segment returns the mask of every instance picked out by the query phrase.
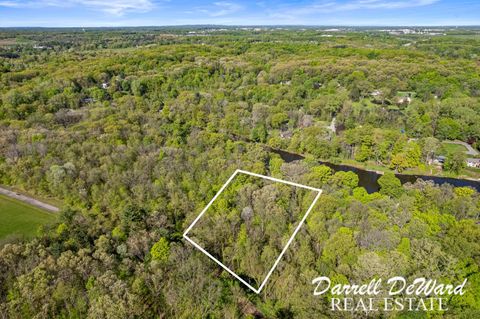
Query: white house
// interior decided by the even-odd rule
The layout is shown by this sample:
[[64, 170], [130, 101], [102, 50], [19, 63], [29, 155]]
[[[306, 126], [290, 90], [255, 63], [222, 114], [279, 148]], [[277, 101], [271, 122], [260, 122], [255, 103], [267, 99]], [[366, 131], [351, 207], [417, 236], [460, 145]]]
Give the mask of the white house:
[[467, 163], [467, 167], [480, 168], [480, 159], [476, 158], [467, 158], [466, 163]]

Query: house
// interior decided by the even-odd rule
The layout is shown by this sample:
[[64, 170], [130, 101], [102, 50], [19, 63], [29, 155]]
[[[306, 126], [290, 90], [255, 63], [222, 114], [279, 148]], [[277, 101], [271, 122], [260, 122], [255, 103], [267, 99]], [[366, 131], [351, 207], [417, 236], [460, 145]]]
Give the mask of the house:
[[384, 106], [387, 105], [387, 106], [392, 105], [392, 103], [387, 97], [382, 90], [375, 90], [369, 93], [369, 94], [371, 97], [371, 102], [375, 104]]
[[468, 168], [469, 167], [476, 168], [480, 168], [480, 159], [478, 158], [467, 158], [466, 163]]
[[410, 104], [412, 100], [411, 97], [400, 97], [397, 99], [397, 103], [402, 104]]
[[416, 96], [416, 94], [415, 92], [399, 91], [398, 93], [397, 91], [396, 102], [397, 104], [402, 105], [410, 104], [415, 96]]
[[280, 137], [283, 139], [289, 139], [293, 136], [293, 132], [289, 130], [285, 131], [283, 130], [281, 131], [280, 132]]
[[32, 47], [35, 49], [39, 50], [50, 49], [50, 47], [48, 46], [38, 45], [36, 44]]
[[105, 89], [109, 88], [108, 87], [108, 83], [107, 82], [103, 82], [102, 84], [102, 88]]

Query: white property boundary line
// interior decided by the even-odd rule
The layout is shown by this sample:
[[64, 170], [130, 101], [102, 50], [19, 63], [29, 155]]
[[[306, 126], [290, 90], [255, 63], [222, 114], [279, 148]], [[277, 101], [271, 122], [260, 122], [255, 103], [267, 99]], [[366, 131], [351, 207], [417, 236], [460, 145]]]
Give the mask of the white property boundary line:
[[[313, 208], [322, 193], [322, 189], [315, 188], [300, 184], [283, 180], [246, 171], [237, 169], [220, 189], [212, 199], [192, 223], [186, 230], [183, 235], [184, 238], [227, 271], [236, 278], [258, 295], [263, 288], [280, 261], [293, 240]], [[186, 235], [194, 226], [223, 191], [238, 173], [241, 173], [261, 178], [294, 186], [318, 192], [312, 203], [303, 217], [285, 246], [272, 267], [258, 289], [256, 289], [222, 263], [203, 248]]]

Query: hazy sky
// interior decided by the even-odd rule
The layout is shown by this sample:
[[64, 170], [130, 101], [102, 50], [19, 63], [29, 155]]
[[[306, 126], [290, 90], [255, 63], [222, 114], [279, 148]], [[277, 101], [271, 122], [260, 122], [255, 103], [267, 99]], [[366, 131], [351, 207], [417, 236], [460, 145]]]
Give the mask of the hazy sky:
[[245, 25], [286, 24], [321, 25], [480, 25], [480, 0], [316, 0], [241, 1], [233, 0], [194, 1], [172, 0], [0, 0], [0, 26], [6, 27], [11, 26], [135, 26], [162, 25], [205, 24]]

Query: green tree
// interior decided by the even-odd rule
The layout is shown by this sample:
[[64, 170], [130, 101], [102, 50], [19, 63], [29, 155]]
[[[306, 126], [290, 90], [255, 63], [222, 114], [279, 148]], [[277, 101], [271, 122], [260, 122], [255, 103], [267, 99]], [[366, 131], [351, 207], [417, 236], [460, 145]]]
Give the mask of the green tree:
[[448, 154], [445, 160], [444, 167], [445, 170], [453, 172], [457, 174], [463, 169], [466, 167], [466, 154], [462, 151], [458, 151], [456, 152], [452, 152]]
[[353, 232], [351, 228], [345, 227], [340, 227], [336, 233], [332, 235], [326, 243], [322, 253], [322, 259], [328, 262], [332, 267], [336, 267], [340, 264], [352, 265], [356, 261], [358, 254], [358, 249], [356, 245], [353, 236]]
[[330, 177], [332, 176], [333, 170], [329, 167], [325, 165], [320, 165], [312, 168], [312, 171], [309, 176], [310, 178], [318, 180], [322, 182], [323, 183], [327, 182]]
[[251, 134], [251, 138], [253, 141], [265, 143], [267, 140], [268, 132], [264, 124], [259, 124], [253, 129]]
[[280, 128], [281, 126], [289, 121], [289, 117], [287, 113], [283, 112], [281, 112], [273, 115], [272, 114], [271, 120], [271, 124], [272, 128]]
[[460, 124], [455, 120], [450, 118], [443, 118], [439, 120], [439, 121], [437, 129], [436, 134], [439, 138], [443, 140], [446, 139], [454, 140], [455, 139], [461, 138], [461, 132], [462, 128]]
[[434, 157], [441, 145], [439, 140], [433, 137], [428, 137], [423, 140], [423, 154], [424, 158], [427, 163], [431, 163], [432, 160], [433, 162]]
[[392, 156], [390, 164], [390, 168], [392, 168], [399, 172], [401, 172], [410, 166], [406, 155], [404, 154], [406, 153], [400, 152], [402, 153], [398, 153]]
[[358, 186], [359, 178], [357, 177], [359, 176], [354, 173], [350, 171], [346, 172], [342, 171], [339, 171], [334, 174], [330, 179], [334, 184], [352, 189], [352, 190], [356, 187]]
[[388, 172], [387, 172], [378, 179], [378, 183], [380, 186], [380, 193], [396, 198], [400, 197], [403, 192], [401, 181], [396, 177], [394, 173]]
[[163, 237], [153, 245], [150, 251], [151, 256], [153, 261], [157, 261], [162, 263], [166, 263], [168, 260], [170, 253], [170, 247], [169, 243], [166, 238]]
[[404, 238], [406, 237], [402, 238], [397, 248], [397, 250], [406, 256], [409, 257], [411, 256], [411, 244], [409, 238]]
[[420, 163], [421, 153], [421, 149], [419, 145], [415, 142], [414, 141], [410, 141], [407, 145], [406, 147], [405, 154], [407, 162], [408, 167], [417, 167]]

